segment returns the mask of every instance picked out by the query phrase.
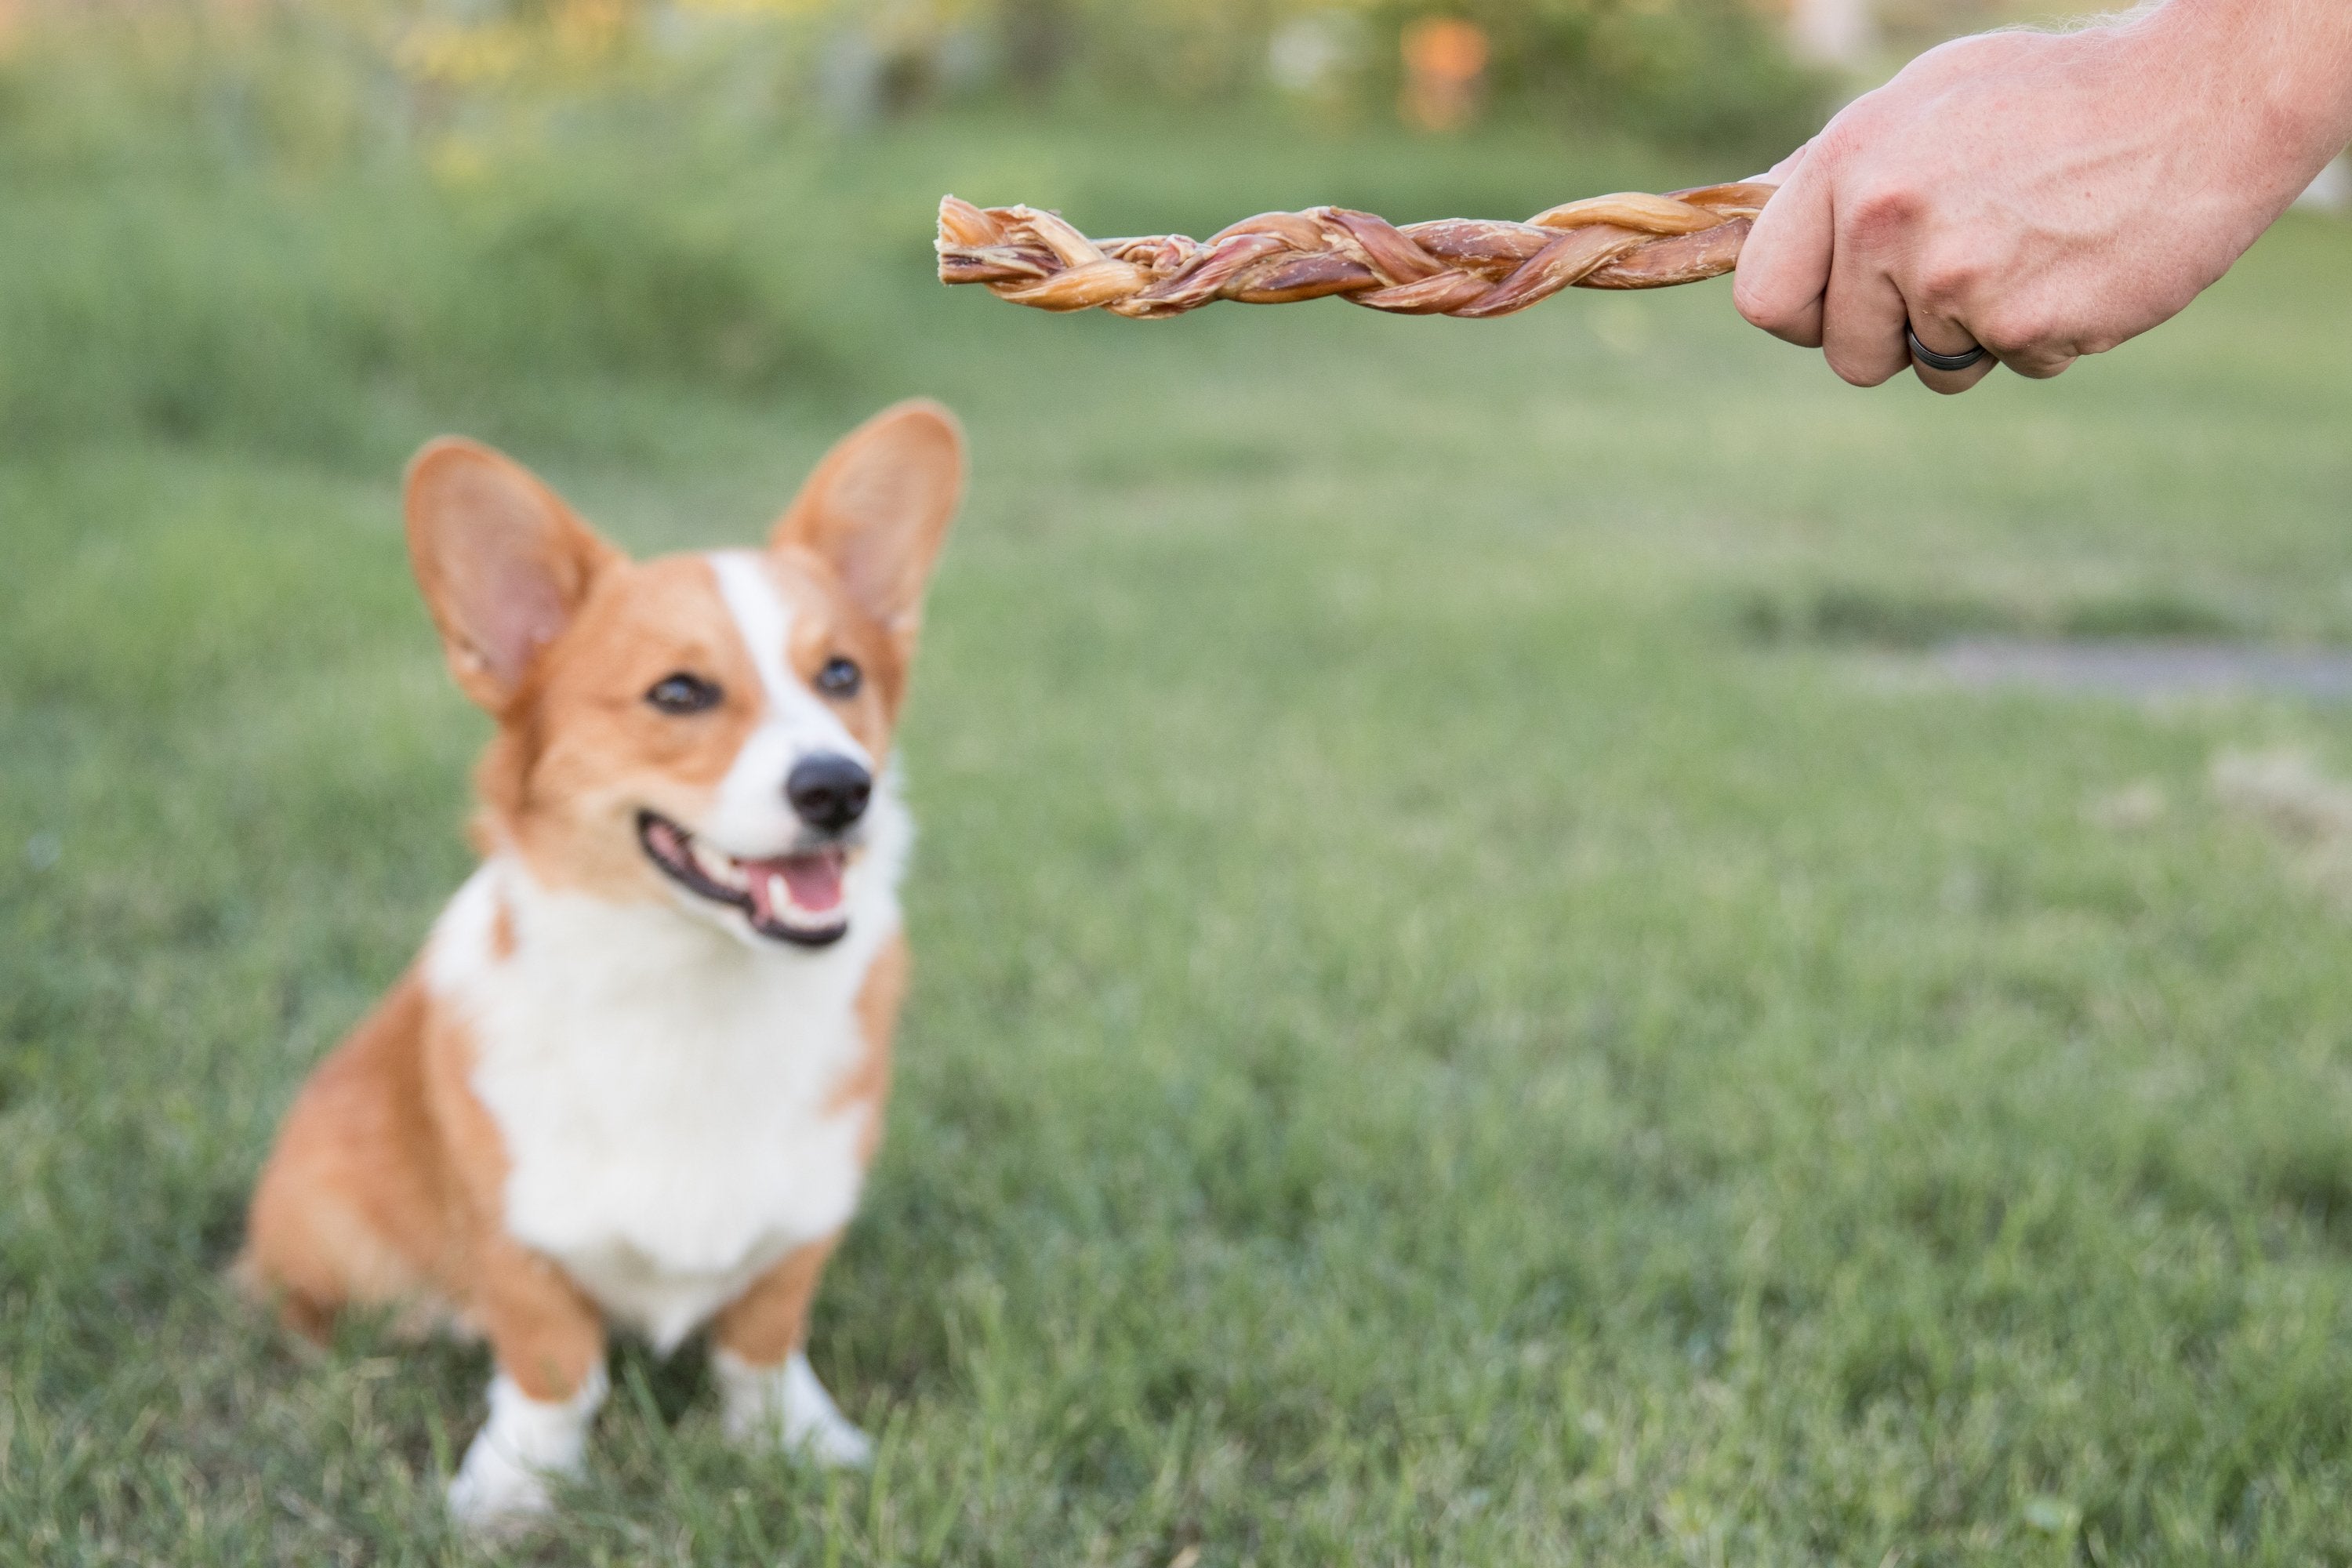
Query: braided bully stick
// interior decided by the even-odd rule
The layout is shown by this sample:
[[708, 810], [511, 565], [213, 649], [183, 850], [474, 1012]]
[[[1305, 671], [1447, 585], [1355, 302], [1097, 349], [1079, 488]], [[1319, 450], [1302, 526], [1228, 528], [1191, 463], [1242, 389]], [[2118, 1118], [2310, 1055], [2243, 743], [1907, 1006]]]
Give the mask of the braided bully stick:
[[1136, 318], [1170, 317], [1221, 300], [1276, 304], [1337, 294], [1370, 308], [1402, 313], [1483, 318], [1511, 314], [1564, 288], [1647, 289], [1702, 280], [1731, 270], [1753, 220], [1777, 187], [1748, 182], [1654, 195], [1627, 192], [1554, 206], [1524, 223], [1454, 218], [1396, 226], [1371, 214], [1329, 206], [1252, 216], [1201, 242], [1179, 234], [1092, 241], [1054, 214], [1024, 206], [982, 209], [950, 195], [940, 202], [937, 248], [942, 283], [982, 283], [1002, 299], [1054, 311], [1100, 308]]

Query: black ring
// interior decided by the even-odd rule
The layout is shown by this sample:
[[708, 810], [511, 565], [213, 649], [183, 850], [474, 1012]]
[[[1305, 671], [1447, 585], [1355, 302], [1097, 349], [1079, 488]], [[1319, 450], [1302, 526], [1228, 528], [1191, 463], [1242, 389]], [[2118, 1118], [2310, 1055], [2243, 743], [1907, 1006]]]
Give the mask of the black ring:
[[1945, 372], [1958, 372], [1971, 367], [1987, 358], [1989, 351], [1980, 344], [1973, 345], [1966, 351], [1957, 353], [1942, 353], [1929, 349], [1921, 342], [1906, 320], [1906, 334], [1910, 353], [1915, 360], [1930, 369]]

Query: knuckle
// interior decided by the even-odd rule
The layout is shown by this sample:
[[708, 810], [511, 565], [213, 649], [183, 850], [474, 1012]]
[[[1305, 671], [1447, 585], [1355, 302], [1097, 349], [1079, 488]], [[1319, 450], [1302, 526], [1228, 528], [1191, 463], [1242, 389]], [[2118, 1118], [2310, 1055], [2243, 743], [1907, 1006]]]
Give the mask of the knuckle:
[[1772, 331], [1785, 325], [1790, 313], [1785, 305], [1769, 298], [1762, 287], [1742, 276], [1735, 279], [1733, 297], [1735, 307], [1745, 320], [1759, 329]]
[[1849, 241], [1874, 249], [1884, 247], [1914, 229], [1925, 213], [1926, 204], [1922, 194], [1906, 182], [1875, 181], [1858, 191], [1846, 202], [1843, 224]]
[[1908, 301], [1955, 317], [1963, 313], [1961, 308], [1977, 293], [1986, 277], [1983, 268], [1965, 258], [1935, 258], [1922, 263], [1915, 271], [1913, 279], [1904, 291]]
[[2014, 303], [2002, 304], [1971, 324], [1979, 342], [2003, 360], [2037, 360], [2046, 356], [2056, 334], [2054, 322], [2042, 310]]
[[1805, 163], [1818, 174], [1833, 178], [1843, 174], [1853, 157], [1856, 143], [1846, 116], [1842, 116], [1822, 131], [1805, 149]]
[[1856, 100], [1830, 121], [1810, 144], [1812, 155], [1823, 158], [1832, 163], [1843, 164], [1862, 153], [1878, 139], [1873, 122], [1878, 116], [1879, 94], [1871, 92]]
[[1819, 346], [1811, 300], [1790, 299], [1788, 291], [1741, 277], [1734, 282], [1734, 306], [1748, 323], [1779, 339], [1808, 347]]

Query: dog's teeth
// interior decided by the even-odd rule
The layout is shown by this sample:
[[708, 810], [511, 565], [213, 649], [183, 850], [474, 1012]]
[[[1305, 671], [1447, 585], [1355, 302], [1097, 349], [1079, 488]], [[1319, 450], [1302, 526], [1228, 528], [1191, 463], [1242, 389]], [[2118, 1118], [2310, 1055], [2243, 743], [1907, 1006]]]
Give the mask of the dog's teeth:
[[772, 908], [779, 910], [789, 908], [792, 902], [787, 883], [781, 874], [771, 874], [768, 880], [768, 893]]

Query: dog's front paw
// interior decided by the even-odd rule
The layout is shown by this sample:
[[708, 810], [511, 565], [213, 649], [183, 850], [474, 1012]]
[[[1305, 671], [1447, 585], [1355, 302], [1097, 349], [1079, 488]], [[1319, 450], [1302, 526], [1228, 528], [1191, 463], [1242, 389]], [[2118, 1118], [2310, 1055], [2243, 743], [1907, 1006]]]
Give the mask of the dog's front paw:
[[729, 1438], [740, 1446], [781, 1448], [797, 1452], [825, 1466], [861, 1468], [871, 1464], [873, 1440], [843, 1415], [816, 1377], [804, 1354], [796, 1352], [778, 1365], [759, 1368], [721, 1349], [713, 1355], [713, 1366], [722, 1392], [722, 1423]]
[[802, 1424], [796, 1433], [788, 1424], [784, 1436], [785, 1445], [827, 1467], [859, 1469], [870, 1468], [874, 1453], [874, 1439], [832, 1407], [827, 1408]]
[[504, 1539], [519, 1533], [554, 1510], [548, 1473], [522, 1465], [501, 1449], [485, 1441], [486, 1435], [474, 1442], [447, 1489], [447, 1502], [453, 1520], [466, 1533]]
[[608, 1389], [604, 1371], [599, 1365], [570, 1400], [535, 1401], [502, 1373], [490, 1388], [490, 1416], [474, 1439], [447, 1490], [447, 1502], [455, 1521], [468, 1532], [496, 1537], [513, 1535], [553, 1510], [551, 1481], [576, 1478], [583, 1471], [586, 1432]]

